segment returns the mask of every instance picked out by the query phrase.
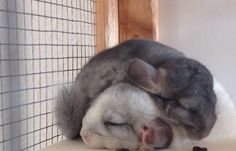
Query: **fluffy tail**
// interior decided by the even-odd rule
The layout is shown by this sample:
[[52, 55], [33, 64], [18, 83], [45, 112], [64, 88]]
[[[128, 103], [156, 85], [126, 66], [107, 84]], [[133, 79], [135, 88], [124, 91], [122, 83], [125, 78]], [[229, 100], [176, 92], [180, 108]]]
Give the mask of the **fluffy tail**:
[[57, 124], [60, 129], [65, 136], [69, 138], [74, 138], [79, 136], [81, 135], [79, 135], [82, 124], [82, 120], [85, 114], [86, 108], [86, 103], [80, 96], [84, 94], [80, 94], [78, 86], [76, 88], [76, 83], [68, 88], [66, 88], [64, 87], [59, 93], [58, 98], [56, 104], [55, 112], [56, 114]]

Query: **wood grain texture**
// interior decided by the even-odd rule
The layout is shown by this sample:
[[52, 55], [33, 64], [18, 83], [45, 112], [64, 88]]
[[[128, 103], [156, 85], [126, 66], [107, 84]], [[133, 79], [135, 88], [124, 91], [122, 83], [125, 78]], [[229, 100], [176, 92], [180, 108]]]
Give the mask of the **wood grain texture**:
[[123, 41], [133, 38], [144, 38], [156, 40], [159, 40], [158, 9], [158, 0], [97, 0], [96, 3], [96, 52], [98, 53], [102, 51], [106, 48], [111, 47]]
[[118, 26], [118, 0], [96, 0], [96, 52], [98, 53], [106, 48], [111, 47], [119, 43]]
[[119, 40], [120, 42], [133, 38], [145, 38], [158, 40], [159, 39], [158, 20], [158, 0], [119, 0]]

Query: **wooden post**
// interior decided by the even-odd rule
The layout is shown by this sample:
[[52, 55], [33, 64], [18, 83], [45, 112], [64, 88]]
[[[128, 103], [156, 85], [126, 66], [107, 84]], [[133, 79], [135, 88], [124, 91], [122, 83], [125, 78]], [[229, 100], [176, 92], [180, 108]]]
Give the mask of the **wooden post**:
[[134, 38], [144, 38], [156, 40], [159, 40], [158, 16], [158, 0], [96, 0], [96, 32], [97, 54], [101, 51], [106, 48], [111, 47], [123, 41]]
[[158, 40], [159, 31], [158, 30], [158, 20], [157, 16], [158, 12], [158, 0], [119, 0], [119, 40], [120, 42], [133, 38], [145, 38]]
[[119, 43], [118, 26], [118, 0], [96, 0], [96, 44], [96, 52], [98, 53], [106, 48], [111, 47]]

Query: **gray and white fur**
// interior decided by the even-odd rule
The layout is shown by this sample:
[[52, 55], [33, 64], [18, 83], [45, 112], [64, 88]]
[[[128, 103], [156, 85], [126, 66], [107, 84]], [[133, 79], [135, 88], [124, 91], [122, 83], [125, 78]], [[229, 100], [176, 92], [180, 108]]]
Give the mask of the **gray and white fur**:
[[[216, 113], [218, 118], [210, 134], [205, 138], [199, 141], [195, 140], [188, 136], [185, 130], [182, 126], [170, 121], [162, 114], [162, 110], [156, 106], [155, 101], [147, 92], [126, 83], [119, 83], [108, 88], [97, 97], [92, 105], [88, 110], [83, 120], [82, 128], [80, 133], [84, 141], [89, 147], [96, 148], [119, 149], [123, 149], [123, 148], [131, 150], [141, 149], [148, 150], [153, 150], [157, 147], [159, 149], [167, 147], [174, 149], [191, 148], [195, 145], [202, 145], [206, 146], [212, 143], [216, 143], [226, 141], [233, 141], [236, 137], [236, 131], [232, 131], [236, 126], [236, 110], [232, 101], [222, 86], [216, 81], [214, 83], [214, 90], [217, 96]], [[156, 118], [160, 119], [164, 122], [157, 121], [154, 125], [150, 125], [151, 128], [159, 128], [160, 123], [163, 131], [157, 130], [152, 137], [159, 138], [150, 143], [140, 141], [140, 131], [144, 128], [144, 124], [147, 128], [150, 121]], [[170, 129], [164, 125], [167, 129], [163, 129], [163, 122], [167, 123], [172, 127]]]
[[161, 109], [163, 114], [170, 119], [183, 126], [183, 127], [191, 138], [197, 139], [201, 139], [208, 136], [216, 120], [215, 110], [216, 98], [213, 88], [213, 80], [211, 74], [205, 66], [194, 60], [186, 57], [180, 52], [174, 49], [154, 41], [137, 39], [135, 40], [129, 40], [106, 50], [92, 58], [83, 68], [70, 88], [66, 88], [59, 92], [59, 97], [56, 108], [56, 114], [58, 125], [64, 134], [69, 138], [73, 138], [79, 135], [82, 124], [82, 120], [84, 116], [96, 97], [107, 88], [120, 82], [123, 82], [131, 84], [141, 88], [150, 94], [155, 101], [157, 106]]

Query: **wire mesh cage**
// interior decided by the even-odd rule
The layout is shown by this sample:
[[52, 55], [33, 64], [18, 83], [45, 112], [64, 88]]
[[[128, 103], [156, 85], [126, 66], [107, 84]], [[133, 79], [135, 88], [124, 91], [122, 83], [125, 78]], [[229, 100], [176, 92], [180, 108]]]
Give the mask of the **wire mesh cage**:
[[61, 85], [70, 84], [74, 79], [82, 67], [95, 53], [95, 0], [0, 0], [0, 150], [5, 151], [34, 150], [38, 150], [63, 139], [63, 137], [57, 128], [53, 114], [55, 99], [58, 89]]

